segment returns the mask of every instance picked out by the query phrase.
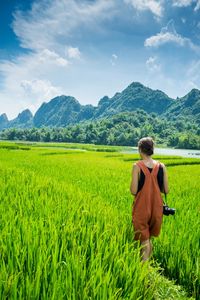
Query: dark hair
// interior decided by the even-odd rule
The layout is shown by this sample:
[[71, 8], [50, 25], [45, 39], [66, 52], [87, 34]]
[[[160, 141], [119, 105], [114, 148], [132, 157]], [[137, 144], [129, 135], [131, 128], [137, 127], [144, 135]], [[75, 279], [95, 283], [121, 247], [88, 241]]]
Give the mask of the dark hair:
[[150, 137], [145, 137], [141, 138], [138, 142], [138, 147], [141, 151], [143, 153], [147, 155], [152, 155], [154, 152], [154, 142], [152, 138]]

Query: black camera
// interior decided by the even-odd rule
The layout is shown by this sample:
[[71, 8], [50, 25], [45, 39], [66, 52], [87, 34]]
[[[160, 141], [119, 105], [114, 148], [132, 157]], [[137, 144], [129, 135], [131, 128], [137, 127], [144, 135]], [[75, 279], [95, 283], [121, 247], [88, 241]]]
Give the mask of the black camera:
[[166, 204], [164, 204], [163, 207], [163, 214], [167, 216], [172, 215], [174, 215], [176, 210], [177, 209], [171, 208]]

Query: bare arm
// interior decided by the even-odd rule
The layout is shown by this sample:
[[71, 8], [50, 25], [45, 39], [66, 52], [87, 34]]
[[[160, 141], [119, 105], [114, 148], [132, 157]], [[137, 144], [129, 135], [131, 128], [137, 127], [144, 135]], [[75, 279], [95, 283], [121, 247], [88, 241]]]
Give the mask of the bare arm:
[[138, 186], [139, 173], [138, 170], [139, 170], [137, 164], [135, 163], [134, 162], [131, 174], [132, 176], [130, 187], [130, 190], [131, 194], [135, 196], [137, 194]]
[[163, 191], [161, 192], [168, 194], [169, 192], [168, 177], [166, 167], [162, 162], [163, 170]]

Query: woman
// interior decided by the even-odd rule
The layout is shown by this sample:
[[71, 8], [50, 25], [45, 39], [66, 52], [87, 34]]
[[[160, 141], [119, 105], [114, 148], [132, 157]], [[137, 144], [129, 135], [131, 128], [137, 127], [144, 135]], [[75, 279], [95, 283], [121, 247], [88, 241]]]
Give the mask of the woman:
[[131, 194], [135, 196], [135, 200], [133, 204], [132, 211], [132, 221], [134, 229], [134, 240], [139, 240], [142, 246], [141, 252], [142, 260], [144, 261], [148, 260], [152, 253], [152, 243], [150, 239], [152, 235], [153, 236], [157, 237], [160, 233], [162, 223], [163, 213], [163, 202], [161, 192], [165, 193], [169, 193], [168, 180], [166, 169], [164, 164], [152, 159], [151, 155], [154, 153], [154, 140], [150, 137], [145, 137], [140, 139], [138, 143], [138, 148], [141, 159], [133, 164], [131, 185], [130, 186], [130, 190]]

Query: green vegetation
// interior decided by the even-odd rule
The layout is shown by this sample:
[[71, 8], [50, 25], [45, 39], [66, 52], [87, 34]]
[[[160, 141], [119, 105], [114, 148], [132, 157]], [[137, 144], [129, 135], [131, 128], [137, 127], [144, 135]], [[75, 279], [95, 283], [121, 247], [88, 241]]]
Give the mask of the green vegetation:
[[31, 112], [27, 109], [22, 112], [14, 119], [9, 121], [5, 113], [0, 116], [0, 139], [11, 140], [19, 140], [49, 142], [63, 142], [99, 144], [100, 145], [117, 145], [136, 146], [137, 142], [141, 137], [148, 136], [154, 137], [159, 145], [168, 146], [177, 148], [200, 149], [200, 91], [196, 89], [192, 89], [188, 94], [181, 98], [174, 99], [170, 98], [164, 93], [158, 90], [153, 90], [145, 86], [138, 82], [133, 82], [121, 92], [117, 92], [112, 98], [105, 96], [99, 100], [98, 105], [94, 106], [90, 104], [86, 105], [81, 105], [75, 97], [62, 95], [52, 99], [47, 103], [43, 103], [33, 116]]
[[53, 128], [46, 127], [40, 128], [20, 129], [14, 128], [6, 129], [0, 132], [0, 139], [7, 140], [19, 140], [30, 141], [51, 142], [84, 143], [88, 144], [128, 146], [137, 146], [137, 143], [140, 138], [146, 136], [151, 136], [155, 139], [157, 144], [161, 144], [164, 146], [189, 149], [200, 149], [200, 132], [198, 124], [189, 120], [187, 122], [184, 117], [171, 121], [159, 117], [154, 113], [149, 114], [142, 110], [139, 109], [131, 113], [122, 113], [111, 117], [93, 121], [82, 122], [75, 125], [69, 125], [65, 127]]
[[33, 148], [35, 147], [38, 148], [42, 147], [43, 149], [46, 148], [52, 148], [57, 149], [55, 148], [62, 149], [80, 149], [89, 151], [112, 152], [118, 152], [124, 150], [129, 150], [129, 151], [133, 149], [132, 147], [118, 146], [113, 146], [99, 145], [91, 144], [71, 143], [50, 143], [28, 142], [12, 141], [6, 142], [8, 141], [0, 141], [0, 148], [14, 149], [18, 149], [27, 150], [31, 149], [30, 146]]
[[[200, 282], [199, 261], [200, 251], [199, 238], [200, 234], [199, 201], [200, 188], [198, 179], [199, 175], [198, 159], [188, 159], [177, 157], [153, 156], [153, 158], [164, 162], [167, 167], [170, 187], [170, 193], [168, 197], [168, 204], [177, 209], [176, 217], [165, 217], [160, 237], [154, 240], [154, 255], [151, 265], [147, 264], [141, 265], [139, 258], [139, 248], [137, 243], [133, 241], [133, 230], [131, 220], [131, 211], [133, 199], [129, 190], [132, 165], [133, 161], [140, 159], [138, 154], [133, 155], [114, 152], [112, 153], [63, 149], [53, 147], [45, 148], [47, 144], [23, 143], [13, 143], [3, 142], [0, 146], [0, 232], [1, 236], [0, 245], [0, 299], [71, 299], [75, 300], [96, 299], [102, 300], [112, 299], [155, 300], [187, 299], [191, 296], [197, 299], [200, 292]], [[17, 151], [26, 146], [30, 151]], [[180, 165], [170, 165], [173, 161]], [[19, 149], [12, 148], [15, 144]], [[87, 146], [91, 149], [95, 145]]]

